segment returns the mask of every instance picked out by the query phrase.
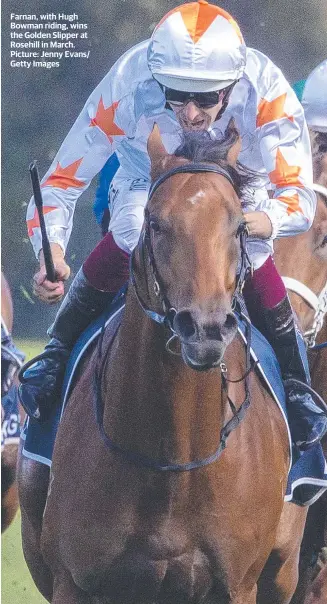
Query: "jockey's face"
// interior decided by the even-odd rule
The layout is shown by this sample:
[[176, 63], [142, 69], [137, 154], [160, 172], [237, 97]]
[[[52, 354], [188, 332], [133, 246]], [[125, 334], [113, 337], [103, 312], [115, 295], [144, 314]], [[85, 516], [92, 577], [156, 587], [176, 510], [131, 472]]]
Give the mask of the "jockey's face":
[[228, 98], [232, 85], [226, 88], [216, 91], [201, 93], [196, 92], [192, 93], [182, 92], [163, 87], [167, 102], [175, 114], [182, 128], [187, 131], [196, 130], [206, 130], [215, 120], [223, 104], [224, 100]]
[[187, 131], [203, 130], [207, 130], [214, 121], [222, 106], [223, 100], [222, 100], [217, 104], [209, 108], [203, 108], [198, 106], [198, 104], [190, 100], [191, 101], [185, 103], [181, 106], [175, 106], [170, 104], [171, 109], [173, 110], [182, 128]]

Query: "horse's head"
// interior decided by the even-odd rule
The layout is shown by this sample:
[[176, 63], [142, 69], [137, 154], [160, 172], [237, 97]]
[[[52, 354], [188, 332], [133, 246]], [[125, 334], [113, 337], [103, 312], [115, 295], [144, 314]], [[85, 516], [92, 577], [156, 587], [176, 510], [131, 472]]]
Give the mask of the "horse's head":
[[[168, 155], [162, 143], [159, 130], [155, 127], [149, 139], [148, 148], [152, 169], [152, 186], [145, 214], [145, 224], [136, 253], [138, 264], [147, 256], [151, 269], [147, 271], [147, 287], [142, 289], [150, 294], [149, 306], [162, 313], [162, 305], [174, 310], [170, 315], [172, 328], [180, 340], [184, 361], [194, 369], [203, 370], [216, 366], [221, 360], [225, 350], [236, 334], [237, 326], [232, 310], [232, 300], [235, 289], [237, 267], [240, 249], [239, 234], [243, 219], [239, 194], [248, 177], [238, 169], [237, 158], [240, 146], [238, 132], [231, 125], [222, 141], [212, 141], [207, 133], [186, 133], [183, 143], [173, 155]], [[209, 171], [199, 171], [206, 166]], [[210, 166], [217, 171], [210, 172]], [[154, 288], [158, 296], [153, 296]]]

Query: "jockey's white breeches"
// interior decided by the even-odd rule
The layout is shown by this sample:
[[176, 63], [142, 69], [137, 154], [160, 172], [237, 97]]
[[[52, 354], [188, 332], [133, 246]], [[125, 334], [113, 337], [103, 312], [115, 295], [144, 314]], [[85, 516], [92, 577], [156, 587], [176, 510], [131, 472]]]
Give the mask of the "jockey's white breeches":
[[[141, 178], [137, 179], [127, 178], [124, 174], [123, 170], [119, 169], [110, 186], [109, 195], [109, 206], [111, 218], [109, 224], [109, 228], [117, 245], [123, 250], [130, 254], [136, 246], [138, 242], [144, 219], [144, 208], [147, 202], [149, 189], [149, 181]], [[260, 239], [248, 238], [247, 243], [247, 248], [249, 256], [255, 270], [261, 267], [269, 256], [273, 254], [273, 239], [264, 240]], [[263, 210], [265, 201], [269, 197], [262, 194], [262, 200], [258, 204], [247, 207], [244, 211]]]

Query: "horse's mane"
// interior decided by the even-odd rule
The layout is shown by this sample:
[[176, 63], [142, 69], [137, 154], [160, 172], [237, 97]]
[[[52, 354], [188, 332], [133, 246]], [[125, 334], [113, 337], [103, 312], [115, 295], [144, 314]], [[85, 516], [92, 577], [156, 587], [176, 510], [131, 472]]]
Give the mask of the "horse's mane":
[[206, 162], [212, 162], [224, 168], [229, 174], [232, 180], [237, 196], [241, 197], [247, 186], [251, 184], [254, 186], [255, 181], [258, 176], [256, 172], [249, 169], [237, 161], [235, 166], [228, 164], [227, 155], [229, 151], [237, 141], [239, 134], [236, 128], [228, 127], [224, 135], [218, 139], [212, 139], [209, 132], [205, 131], [192, 131], [183, 133], [183, 139], [181, 144], [174, 153], [175, 156], [185, 158], [195, 163]]

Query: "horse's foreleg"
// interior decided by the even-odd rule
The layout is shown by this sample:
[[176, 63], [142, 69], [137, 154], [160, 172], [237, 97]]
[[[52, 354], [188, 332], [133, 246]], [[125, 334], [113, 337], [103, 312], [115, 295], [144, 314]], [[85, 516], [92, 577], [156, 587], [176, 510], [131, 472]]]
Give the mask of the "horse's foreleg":
[[15, 516], [19, 506], [17, 485], [16, 478], [16, 469], [18, 446], [16, 445], [7, 445], [2, 453], [1, 460], [1, 533], [8, 528]]
[[71, 575], [65, 570], [58, 572], [54, 579], [53, 594], [53, 598], [50, 604], [95, 604], [96, 600], [90, 596], [85, 592], [81, 590], [76, 585], [73, 581]]
[[257, 604], [289, 604], [296, 589], [298, 578], [298, 572], [299, 554], [307, 512], [307, 508], [301, 508], [290, 503], [285, 503], [277, 533], [276, 542], [258, 582], [258, 589]]
[[40, 548], [40, 540], [42, 528], [42, 521], [47, 495], [49, 479], [49, 468], [39, 462], [25, 458], [21, 452], [22, 446], [21, 444], [20, 449], [17, 469], [17, 473], [22, 526], [22, 542], [24, 555], [28, 568], [37, 587], [43, 596], [49, 601], [51, 601], [53, 580], [50, 572], [44, 561]]
[[305, 530], [301, 548], [299, 568], [299, 580], [297, 588], [293, 598], [290, 604], [304, 604], [306, 594], [310, 593], [311, 585], [317, 573], [314, 562], [318, 553], [324, 545], [327, 545], [327, 497], [325, 492], [322, 497], [309, 508]]
[[19, 506], [18, 497], [17, 485], [15, 482], [6, 492], [2, 494], [1, 509], [1, 534], [10, 526], [16, 515]]

